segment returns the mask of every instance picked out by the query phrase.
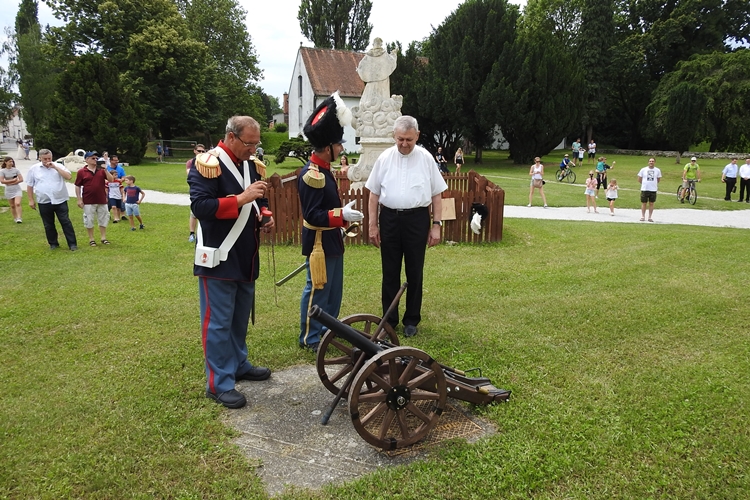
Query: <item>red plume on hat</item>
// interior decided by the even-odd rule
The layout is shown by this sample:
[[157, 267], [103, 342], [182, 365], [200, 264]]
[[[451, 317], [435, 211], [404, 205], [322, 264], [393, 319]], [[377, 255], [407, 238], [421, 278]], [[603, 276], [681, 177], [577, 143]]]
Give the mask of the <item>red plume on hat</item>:
[[331, 144], [344, 143], [344, 126], [351, 125], [352, 117], [352, 112], [348, 109], [337, 91], [318, 106], [308, 119], [303, 129], [304, 134], [312, 145], [317, 149], [323, 148]]

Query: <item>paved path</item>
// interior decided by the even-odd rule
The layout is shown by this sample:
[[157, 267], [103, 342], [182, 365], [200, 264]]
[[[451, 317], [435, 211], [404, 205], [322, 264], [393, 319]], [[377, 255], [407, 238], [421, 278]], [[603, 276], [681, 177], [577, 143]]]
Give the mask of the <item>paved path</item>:
[[[540, 206], [527, 207], [506, 205], [504, 209], [504, 217], [509, 218], [521, 218], [588, 221], [607, 223], [632, 223], [651, 224], [647, 222], [640, 222], [640, 209], [615, 209], [615, 216], [610, 216], [608, 206], [599, 207], [599, 214], [587, 213], [584, 207], [553, 207], [545, 209]], [[654, 224], [681, 224], [714, 227], [724, 227], [750, 229], [750, 206], [744, 210], [721, 211], [703, 210], [691, 208], [669, 209], [661, 209], [657, 203], [654, 213]], [[148, 189], [144, 203], [170, 204], [174, 205], [189, 206], [189, 198], [187, 194], [165, 193]], [[16, 160], [17, 166], [24, 175], [36, 160]], [[6, 142], [4, 150], [13, 152], [10, 155], [15, 157], [15, 145]], [[68, 183], [68, 189], [71, 196], [75, 198], [75, 191], [72, 183]], [[671, 193], [659, 193], [668, 197]], [[537, 195], [537, 201], [541, 201]]]

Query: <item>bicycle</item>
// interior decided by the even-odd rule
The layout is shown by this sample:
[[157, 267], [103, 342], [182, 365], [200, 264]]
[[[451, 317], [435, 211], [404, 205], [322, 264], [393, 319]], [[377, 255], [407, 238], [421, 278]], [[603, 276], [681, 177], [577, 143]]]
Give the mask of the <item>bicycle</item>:
[[682, 184], [678, 188], [677, 193], [677, 197], [680, 202], [684, 203], [686, 197], [690, 204], [695, 205], [697, 198], [697, 191], [695, 185], [697, 181], [696, 179], [688, 179], [688, 188], [683, 188]]
[[576, 175], [569, 166], [563, 170], [558, 170], [556, 176], [558, 182], [566, 181], [570, 183], [575, 183], [576, 179]]

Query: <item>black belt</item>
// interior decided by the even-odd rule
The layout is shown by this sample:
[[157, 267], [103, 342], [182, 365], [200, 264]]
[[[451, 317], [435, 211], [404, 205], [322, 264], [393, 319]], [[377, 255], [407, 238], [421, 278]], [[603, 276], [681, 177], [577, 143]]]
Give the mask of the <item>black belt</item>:
[[429, 208], [427, 207], [420, 207], [405, 209], [394, 209], [381, 204], [380, 206], [382, 210], [383, 210], [394, 213], [402, 214], [415, 212], [419, 211], [426, 210]]

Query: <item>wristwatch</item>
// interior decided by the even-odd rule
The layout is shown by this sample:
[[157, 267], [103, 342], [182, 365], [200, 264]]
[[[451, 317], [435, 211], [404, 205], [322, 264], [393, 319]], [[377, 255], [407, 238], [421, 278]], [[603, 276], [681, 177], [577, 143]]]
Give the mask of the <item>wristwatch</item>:
[[434, 225], [443, 226], [442, 221], [433, 221], [432, 224]]

